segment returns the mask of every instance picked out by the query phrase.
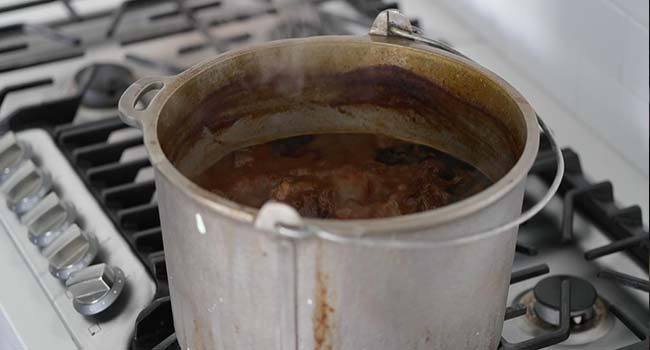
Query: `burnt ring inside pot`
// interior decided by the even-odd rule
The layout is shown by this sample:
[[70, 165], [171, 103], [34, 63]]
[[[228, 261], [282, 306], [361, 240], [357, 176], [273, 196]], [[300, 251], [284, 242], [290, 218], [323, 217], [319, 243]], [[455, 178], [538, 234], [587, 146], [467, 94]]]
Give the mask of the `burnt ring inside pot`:
[[161, 110], [157, 126], [158, 137], [163, 152], [179, 171], [191, 179], [235, 149], [291, 136], [321, 133], [377, 133], [437, 148], [474, 166], [496, 182], [508, 172], [521, 156], [526, 144], [527, 130], [522, 110], [512, 96], [501, 86], [482, 72], [459, 60], [425, 50], [363, 40], [320, 38], [285, 41], [227, 55], [208, 64], [197, 74], [190, 72], [189, 77], [171, 95]]

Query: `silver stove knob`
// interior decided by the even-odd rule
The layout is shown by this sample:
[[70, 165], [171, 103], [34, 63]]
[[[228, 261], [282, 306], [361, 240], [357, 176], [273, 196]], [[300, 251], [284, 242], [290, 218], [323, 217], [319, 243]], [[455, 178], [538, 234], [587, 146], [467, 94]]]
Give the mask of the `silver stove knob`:
[[8, 207], [19, 215], [31, 209], [50, 191], [52, 183], [49, 175], [37, 167], [31, 160], [23, 161], [15, 171], [2, 185], [2, 190], [6, 195]]
[[66, 280], [70, 277], [72, 273], [79, 271], [90, 265], [96, 256], [98, 251], [98, 242], [94, 235], [87, 232], [82, 232], [76, 224], [73, 224], [48, 246], [42, 250], [42, 254], [47, 258], [50, 264], [49, 269], [52, 275], [61, 280]]
[[76, 215], [74, 208], [70, 203], [61, 201], [55, 192], [51, 192], [31, 209], [21, 217], [21, 222], [28, 227], [29, 231], [28, 236], [30, 241], [38, 247], [46, 247], [51, 243], [74, 222]]
[[13, 132], [8, 132], [0, 137], [0, 184], [4, 182], [19, 166], [23, 161], [31, 158], [32, 153], [29, 145], [20, 141], [17, 141]]
[[105, 310], [117, 300], [125, 285], [125, 276], [121, 269], [101, 263], [101, 264], [92, 265], [72, 274], [66, 282], [67, 291], [73, 295], [73, 305], [76, 311], [83, 315], [89, 316], [97, 314]]

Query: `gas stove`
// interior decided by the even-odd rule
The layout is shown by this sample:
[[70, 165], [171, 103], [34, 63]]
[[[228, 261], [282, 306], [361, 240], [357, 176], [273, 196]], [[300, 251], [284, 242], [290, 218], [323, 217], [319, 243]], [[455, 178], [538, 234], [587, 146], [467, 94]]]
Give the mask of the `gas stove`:
[[[0, 163], [0, 275], [5, 277], [0, 292], [0, 349], [178, 349], [174, 333], [153, 174], [139, 131], [124, 125], [117, 117], [117, 100], [126, 87], [137, 78], [151, 74], [173, 75], [217, 53], [249, 44], [287, 37], [334, 34], [365, 34], [377, 12], [397, 5], [379, 1], [317, 1], [300, 5], [287, 1], [129, 1], [94, 12], [81, 1], [64, 1], [60, 18], [49, 22], [0, 25]], [[557, 197], [539, 214], [520, 228], [500, 349], [648, 349], [648, 293], [648, 236], [639, 206], [620, 207], [615, 200], [615, 184], [608, 182], [592, 183], [581, 168], [579, 155], [567, 148], [562, 151], [568, 167]], [[553, 153], [545, 140], [527, 182], [527, 203], [534, 203], [548, 187], [555, 169]], [[58, 5], [59, 1], [11, 1], [0, 6], [1, 15]]]

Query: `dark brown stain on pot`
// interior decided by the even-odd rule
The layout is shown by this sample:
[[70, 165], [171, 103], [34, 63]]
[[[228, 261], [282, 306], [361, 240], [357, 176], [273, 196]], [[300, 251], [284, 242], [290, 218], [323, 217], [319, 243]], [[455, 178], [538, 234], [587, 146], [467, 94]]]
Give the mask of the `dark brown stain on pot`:
[[427, 329], [425, 335], [424, 342], [425, 344], [429, 344], [431, 342], [433, 335], [431, 331], [432, 330]]
[[[179, 118], [161, 137], [164, 151], [173, 162], [180, 160], [191, 146], [207, 130], [215, 134], [230, 127], [241, 118], [254, 119], [296, 108], [305, 103], [329, 106], [342, 111], [346, 106], [379, 106], [396, 112], [413, 119], [412, 111], [418, 115], [419, 122], [441, 131], [456, 135], [456, 139], [471, 149], [492, 154], [502, 154], [502, 159], [516, 160], [523, 147], [523, 137], [515, 125], [507, 124], [500, 117], [492, 115], [480, 107], [465, 100], [426, 78], [404, 68], [393, 65], [377, 65], [340, 73], [328, 74], [278, 69], [272, 73], [247, 72], [216, 90], [193, 111], [184, 118]], [[483, 88], [478, 86], [467, 86], [470, 91]]]
[[330, 300], [331, 296], [328, 291], [328, 275], [322, 271], [321, 261], [322, 257], [321, 247], [319, 244], [316, 259], [316, 265], [314, 307], [312, 318], [313, 335], [314, 343], [314, 350], [333, 350], [333, 344], [332, 333], [334, 312], [336, 311], [334, 307], [330, 305]]

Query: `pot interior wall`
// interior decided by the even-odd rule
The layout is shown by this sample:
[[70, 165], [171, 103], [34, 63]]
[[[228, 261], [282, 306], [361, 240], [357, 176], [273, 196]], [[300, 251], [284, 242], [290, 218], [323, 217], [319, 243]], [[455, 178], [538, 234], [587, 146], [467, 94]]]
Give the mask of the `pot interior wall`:
[[157, 132], [164, 153], [177, 168], [190, 179], [233, 149], [285, 137], [314, 133], [351, 132], [378, 133], [431, 146], [446, 152], [475, 166], [495, 181], [508, 172], [522, 153], [526, 139], [526, 128], [523, 116], [515, 101], [498, 84], [476, 69], [455, 59], [423, 49], [372, 41], [368, 39], [319, 38], [286, 41], [223, 56], [185, 81], [165, 102], [158, 121]]

